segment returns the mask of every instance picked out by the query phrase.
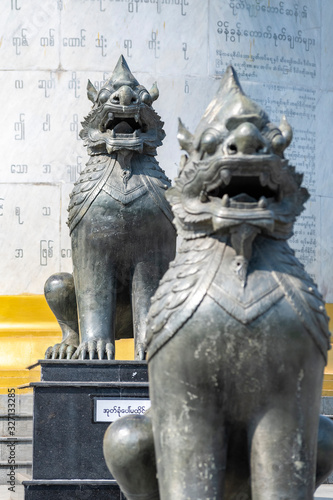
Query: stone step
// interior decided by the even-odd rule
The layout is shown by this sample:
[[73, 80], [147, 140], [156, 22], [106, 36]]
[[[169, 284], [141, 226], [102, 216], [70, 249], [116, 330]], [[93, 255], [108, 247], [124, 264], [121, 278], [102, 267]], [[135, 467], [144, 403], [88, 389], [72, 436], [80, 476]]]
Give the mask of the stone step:
[[[23, 437], [32, 437], [33, 427], [33, 394], [15, 394], [15, 407], [9, 406], [13, 404], [13, 398], [6, 395], [0, 395], [0, 437]], [[15, 413], [10, 412], [7, 410], [11, 410], [14, 409]]]
[[27, 382], [38, 380], [39, 373], [30, 372], [24, 368], [24, 370], [20, 369], [13, 369], [0, 369], [0, 391], [3, 395], [7, 395], [8, 391], [8, 388], [17, 388], [21, 384], [23, 380]]
[[322, 396], [325, 397], [333, 397], [333, 390], [323, 390], [322, 392]]
[[[21, 485], [22, 480], [31, 479], [32, 473], [32, 445], [33, 423], [33, 394], [19, 394], [17, 390], [14, 398], [5, 394], [0, 394], [0, 500], [23, 500], [24, 496], [24, 489]], [[11, 448], [8, 446], [15, 439], [14, 457], [16, 469], [15, 470], [15, 492], [8, 490], [11, 485], [6, 482], [11, 478], [7, 474], [11, 472], [9, 461]], [[13, 398], [15, 402], [15, 414], [10, 413], [10, 419], [8, 419], [8, 409], [11, 408], [8, 403], [13, 404]], [[9, 383], [8, 387], [13, 387]]]
[[[32, 416], [22, 415], [17, 415], [14, 420], [15, 426], [15, 437], [19, 436], [24, 437], [32, 437], [33, 431], [33, 421]], [[9, 427], [8, 418], [6, 414], [5, 416], [0, 416], [0, 437], [10, 437], [10, 431], [13, 427]]]
[[[125, 498], [121, 492], [115, 480], [32, 480], [24, 483], [25, 487], [25, 500], [58, 500], [64, 498], [70, 500], [94, 500], [125, 500]], [[139, 494], [138, 498], [142, 496]]]
[[8, 460], [15, 460], [15, 462], [30, 461], [32, 460], [32, 437], [15, 436], [15, 438], [5, 437], [0, 437], [0, 465], [8, 463]]
[[[4, 486], [8, 487], [8, 481], [14, 481], [16, 486], [22, 483], [22, 479], [21, 475], [23, 474], [25, 479], [27, 476], [30, 480], [32, 476], [32, 461], [24, 461], [16, 460], [16, 468], [13, 475], [9, 475], [13, 472], [8, 469], [8, 462], [0, 462], [0, 486]], [[3, 498], [0, 496], [1, 500]]]
[[333, 374], [329, 373], [325, 373], [324, 376], [322, 392], [322, 396], [325, 397], [333, 397]]
[[[33, 393], [27, 394], [20, 394], [16, 389], [15, 396], [15, 416], [28, 416], [32, 417], [33, 411]], [[7, 417], [8, 415], [9, 404], [13, 404], [12, 397], [8, 398], [8, 394], [0, 394], [0, 418]]]
[[8, 490], [8, 486], [6, 486], [2, 485], [1, 487], [0, 485], [0, 496], [1, 500], [24, 500], [24, 487], [21, 485], [15, 485], [15, 492]]

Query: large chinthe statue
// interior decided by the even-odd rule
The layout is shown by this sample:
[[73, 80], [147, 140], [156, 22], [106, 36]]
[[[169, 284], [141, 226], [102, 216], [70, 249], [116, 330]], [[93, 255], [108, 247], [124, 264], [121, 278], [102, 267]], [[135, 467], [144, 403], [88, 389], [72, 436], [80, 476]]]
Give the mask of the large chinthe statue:
[[[108, 464], [129, 500], [136, 498], [170, 500], [231, 500], [251, 498], [255, 500], [312, 500], [315, 488], [328, 474], [332, 466], [332, 423], [319, 415], [322, 381], [329, 343], [328, 320], [321, 295], [288, 244], [296, 216], [300, 214], [308, 197], [307, 189], [301, 187], [302, 176], [283, 157], [293, 132], [284, 117], [279, 127], [271, 123], [266, 113], [243, 93], [234, 70], [228, 67], [217, 94], [208, 107], [193, 136], [180, 122], [178, 139], [187, 154], [183, 159], [179, 176], [166, 194], [175, 216], [175, 223], [182, 242], [152, 301], [147, 326], [151, 411], [144, 417], [125, 417], [109, 427], [104, 442], [104, 452]], [[131, 476], [130, 459], [134, 464], [133, 453], [140, 457], [141, 477], [138, 470]], [[152, 472], [156, 457], [158, 481]]]
[[152, 107], [152, 103], [158, 96], [158, 90], [155, 84], [150, 92], [140, 85], [130, 71], [125, 60], [121, 55], [111, 77], [98, 92], [89, 80], [87, 90], [94, 107], [82, 123], [83, 127], [80, 134], [91, 158], [75, 184], [71, 194], [68, 222], [72, 240], [73, 274], [61, 273], [51, 276], [45, 286], [45, 296], [63, 331], [63, 341], [47, 350], [46, 358], [114, 359], [115, 338], [128, 338], [134, 336], [136, 359], [145, 359], [146, 318], [151, 298], [175, 253], [176, 232], [172, 224], [172, 215], [164, 194], [170, 183], [155, 159], [156, 148], [161, 145], [165, 135], [160, 118]]

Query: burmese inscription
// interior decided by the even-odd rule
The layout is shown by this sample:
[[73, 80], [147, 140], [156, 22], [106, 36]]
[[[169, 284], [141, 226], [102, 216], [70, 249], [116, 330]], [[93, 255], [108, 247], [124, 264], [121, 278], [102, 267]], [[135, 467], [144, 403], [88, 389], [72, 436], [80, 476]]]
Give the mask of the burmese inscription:
[[296, 225], [292, 244], [301, 260], [318, 283], [328, 302], [333, 302], [333, 290], [330, 264], [333, 245], [328, 219], [333, 209], [333, 185], [330, 134], [333, 84], [332, 45], [330, 22], [333, 14], [333, 3], [328, 0], [236, 0], [203, 2], [199, 0], [46, 0], [42, 4], [36, 0], [4, 0], [0, 22], [0, 70], [2, 90], [0, 97], [1, 110], [5, 118], [1, 129], [3, 142], [0, 187], [0, 219], [2, 294], [42, 293], [44, 280], [57, 270], [71, 271], [71, 250], [66, 221], [69, 194], [88, 158], [79, 135], [82, 119], [90, 111], [85, 89], [88, 77], [98, 90], [109, 76], [120, 54], [124, 55], [137, 79], [149, 89], [156, 79], [162, 98], [156, 102], [156, 109], [165, 123], [166, 138], [157, 159], [170, 178], [175, 177], [181, 153], [176, 139], [178, 115], [192, 132], [217, 88], [219, 79], [229, 64], [233, 64], [239, 75], [245, 91], [263, 107], [277, 123], [284, 113], [294, 129], [294, 140], [286, 155], [297, 170], [304, 173], [304, 183], [312, 195], [307, 209]]

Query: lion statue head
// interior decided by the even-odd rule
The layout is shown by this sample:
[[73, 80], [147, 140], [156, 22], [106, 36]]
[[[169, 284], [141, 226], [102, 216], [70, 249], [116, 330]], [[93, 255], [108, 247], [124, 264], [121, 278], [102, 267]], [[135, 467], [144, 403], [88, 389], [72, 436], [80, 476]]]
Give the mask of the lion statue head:
[[[303, 205], [309, 196], [307, 190], [301, 187], [302, 174], [297, 173], [284, 157], [284, 152], [292, 140], [292, 130], [284, 116], [279, 126], [274, 125], [262, 109], [244, 94], [234, 69], [230, 66], [224, 74], [217, 94], [206, 110], [194, 134], [190, 133], [179, 120], [178, 139], [181, 147], [187, 154], [182, 157], [179, 175], [175, 180], [175, 186], [169, 189], [166, 195], [172, 207], [178, 232], [182, 237], [188, 239], [211, 235], [218, 237], [229, 234], [234, 235], [234, 243], [238, 239], [251, 241], [258, 233], [280, 239], [288, 239], [292, 234], [292, 228], [296, 217], [303, 209]], [[236, 248], [237, 253], [247, 253], [243, 248]]]
[[152, 102], [158, 98], [159, 92], [155, 82], [149, 93], [133, 76], [123, 56], [120, 56], [112, 75], [98, 92], [89, 80], [87, 90], [88, 98], [94, 103], [91, 111], [82, 123], [83, 128], [80, 133], [80, 137], [84, 140], [84, 144], [88, 149], [89, 155], [108, 154], [125, 149], [153, 156], [156, 156], [156, 148], [161, 145], [164, 137], [163, 124], [159, 116], [152, 107]]

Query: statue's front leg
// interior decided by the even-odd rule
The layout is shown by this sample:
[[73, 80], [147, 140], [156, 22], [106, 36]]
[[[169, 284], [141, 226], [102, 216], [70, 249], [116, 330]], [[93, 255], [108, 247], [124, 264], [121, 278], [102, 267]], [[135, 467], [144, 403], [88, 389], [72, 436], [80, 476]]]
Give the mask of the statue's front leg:
[[157, 289], [161, 275], [162, 277], [160, 266], [153, 262], [147, 262], [143, 261], [136, 264], [133, 275], [132, 282], [132, 299], [133, 321], [133, 326], [135, 350], [135, 359], [144, 360], [146, 356], [146, 321], [151, 302], [151, 298]]
[[169, 267], [169, 264], [174, 257], [176, 244], [176, 237], [174, 229], [166, 218], [157, 217], [153, 212], [151, 216], [155, 221], [156, 226], [152, 226], [145, 236], [144, 240], [141, 240], [138, 247], [138, 257], [133, 269], [132, 280], [132, 300], [133, 326], [135, 349], [135, 358], [141, 360], [146, 359], [146, 352], [147, 348], [146, 343], [146, 322], [151, 303], [151, 299], [157, 290], [160, 281]]
[[[272, 500], [277, 498], [299, 500], [312, 500], [315, 489], [315, 475], [317, 468], [317, 486], [323, 480], [331, 465], [331, 451], [322, 459], [323, 449], [321, 439], [318, 440], [317, 431], [319, 425], [320, 434], [329, 437], [331, 430], [329, 425], [324, 428], [325, 421], [319, 421], [319, 411], [324, 360], [319, 352], [315, 350], [312, 340], [305, 335], [299, 335], [299, 341], [293, 342], [291, 338], [288, 345], [275, 335], [272, 349], [269, 355], [272, 360], [276, 352], [282, 352], [286, 369], [280, 373], [276, 371], [266, 375], [279, 389], [275, 394], [271, 391], [266, 405], [252, 422], [249, 431], [249, 445], [250, 449], [252, 500]], [[297, 326], [293, 323], [293, 331], [296, 338]], [[317, 449], [319, 459], [316, 464]], [[312, 367], [318, 367], [315, 371]]]
[[[220, 362], [220, 352], [214, 358], [211, 354], [216, 346], [215, 333], [207, 336], [204, 319], [196, 318], [182, 327], [182, 331], [161, 348], [155, 356], [149, 359], [149, 372], [151, 409], [160, 495], [161, 500], [189, 500], [206, 499], [215, 500], [223, 498], [223, 488], [227, 463], [228, 427], [225, 417], [225, 407], [221, 394], [221, 381], [218, 377]], [[209, 355], [210, 363], [206, 362]]]
[[[131, 494], [135, 499], [139, 489], [142, 500], [146, 499], [151, 500], [159, 500], [154, 443], [151, 419], [151, 409], [144, 416], [135, 415], [125, 416], [109, 426], [104, 439], [104, 456], [110, 471], [116, 479], [127, 499], [131, 500]], [[333, 470], [333, 422], [325, 416], [320, 416], [318, 438], [316, 476], [316, 489], [321, 485]], [[247, 488], [250, 484], [250, 477], [248, 471], [242, 477], [243, 469], [231, 479], [237, 483], [231, 485], [233, 494], [239, 490], [239, 498], [247, 496], [251, 500], [251, 493]], [[237, 466], [239, 467], [239, 457], [237, 457]], [[227, 483], [231, 478], [227, 477]]]
[[82, 220], [72, 234], [73, 273], [75, 285], [79, 321], [80, 343], [72, 359], [114, 359], [115, 351], [115, 321], [116, 299], [116, 271], [107, 243], [93, 237], [93, 228], [94, 222], [87, 218]]
[[62, 341], [47, 349], [45, 355], [45, 359], [71, 359], [79, 344], [79, 332], [75, 290], [73, 277], [70, 273], [56, 273], [49, 277], [44, 286], [44, 294], [49, 306], [56, 317], [62, 332]]

